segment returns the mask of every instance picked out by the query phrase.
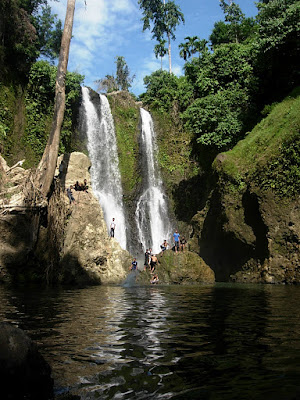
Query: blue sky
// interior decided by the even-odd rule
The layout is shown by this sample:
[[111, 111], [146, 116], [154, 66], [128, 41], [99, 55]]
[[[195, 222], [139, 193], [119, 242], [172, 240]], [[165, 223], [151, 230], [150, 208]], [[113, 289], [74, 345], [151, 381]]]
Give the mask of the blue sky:
[[[143, 78], [160, 68], [160, 59], [156, 59], [153, 50], [156, 42], [152, 40], [150, 31], [142, 32], [142, 14], [138, 4], [138, 0], [86, 0], [87, 8], [84, 4], [84, 0], [77, 0], [68, 68], [69, 71], [75, 71], [85, 75], [85, 85], [96, 89], [95, 80], [102, 78], [109, 74], [116, 74], [115, 56], [124, 56], [132, 75], [137, 75], [130, 90], [137, 95], [144, 93]], [[177, 39], [172, 42], [172, 72], [179, 76], [182, 72], [184, 62], [179, 56], [178, 45], [183, 42], [186, 36], [198, 36], [207, 40], [215, 22], [225, 18], [219, 4], [219, 0], [175, 0], [176, 4], [180, 6], [185, 18], [185, 23], [178, 26], [175, 34]], [[48, 1], [53, 11], [64, 23], [67, 0], [51, 1]], [[253, 16], [257, 15], [257, 9], [253, 0], [236, 0], [246, 16]], [[163, 68], [168, 70], [168, 57], [166, 56], [163, 62]]]

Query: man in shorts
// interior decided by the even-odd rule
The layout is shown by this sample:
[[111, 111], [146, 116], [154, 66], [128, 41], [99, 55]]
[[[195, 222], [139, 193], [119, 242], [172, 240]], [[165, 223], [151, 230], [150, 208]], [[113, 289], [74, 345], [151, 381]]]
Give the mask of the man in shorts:
[[176, 253], [177, 253], [179, 249], [179, 245], [180, 235], [177, 230], [176, 230], [173, 235], [174, 243], [174, 248]]

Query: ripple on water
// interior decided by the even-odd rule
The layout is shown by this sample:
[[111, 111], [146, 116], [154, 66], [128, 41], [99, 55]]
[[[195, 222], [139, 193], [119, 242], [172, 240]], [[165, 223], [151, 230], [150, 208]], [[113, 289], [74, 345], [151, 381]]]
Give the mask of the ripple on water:
[[1, 318], [23, 328], [39, 345], [41, 351], [52, 367], [57, 393], [68, 391], [79, 394], [82, 399], [218, 399], [227, 400], [240, 399], [291, 399], [300, 394], [300, 333], [299, 287], [243, 286], [222, 285], [200, 287], [139, 287], [133, 288], [111, 287], [99, 287], [71, 290], [36, 290], [24, 291], [0, 288]]

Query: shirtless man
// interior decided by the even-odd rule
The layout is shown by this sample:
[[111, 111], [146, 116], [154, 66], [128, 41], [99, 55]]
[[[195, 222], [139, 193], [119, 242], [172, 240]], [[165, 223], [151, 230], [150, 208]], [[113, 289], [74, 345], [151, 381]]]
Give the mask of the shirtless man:
[[151, 256], [150, 267], [150, 272], [152, 272], [152, 274], [155, 270], [157, 263], [158, 265], [158, 260], [156, 256], [157, 255], [153, 255]]

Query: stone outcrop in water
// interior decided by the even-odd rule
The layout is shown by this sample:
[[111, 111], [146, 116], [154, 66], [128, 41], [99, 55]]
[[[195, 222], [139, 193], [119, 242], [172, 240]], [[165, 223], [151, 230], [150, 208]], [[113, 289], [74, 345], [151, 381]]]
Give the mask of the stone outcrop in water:
[[[159, 263], [155, 271], [158, 275], [160, 284], [180, 284], [184, 285], [199, 284], [211, 284], [215, 282], [215, 275], [213, 271], [203, 260], [200, 256], [193, 252], [187, 251], [175, 253], [173, 250], [166, 250], [163, 256], [159, 254], [158, 259]], [[146, 284], [150, 283], [151, 276], [148, 270], [140, 273], [137, 280], [138, 282]]]
[[53, 398], [53, 380], [51, 377], [51, 368], [38, 351], [37, 345], [21, 330], [7, 323], [0, 322], [0, 360], [1, 392], [6, 399], [17, 399], [46, 400]]

